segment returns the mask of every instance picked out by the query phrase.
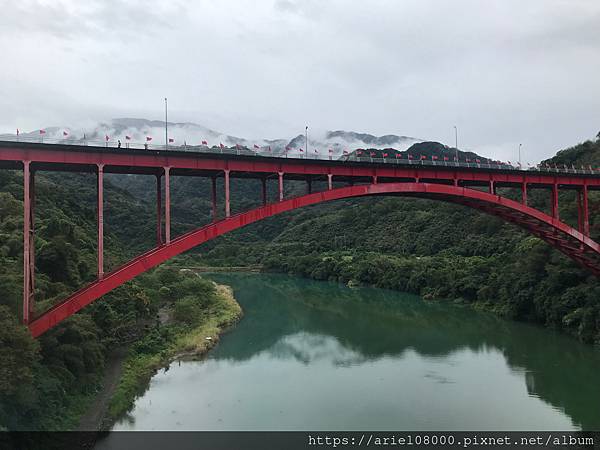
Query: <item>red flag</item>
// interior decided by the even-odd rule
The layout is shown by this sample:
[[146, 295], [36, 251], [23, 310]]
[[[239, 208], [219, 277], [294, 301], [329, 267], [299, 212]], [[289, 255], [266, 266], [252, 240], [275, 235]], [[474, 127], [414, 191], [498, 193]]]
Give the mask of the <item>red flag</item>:
[[169, 143], [173, 143], [174, 141], [174, 139], [173, 138], [169, 138], [168, 141]]
[[240, 145], [238, 144], [236, 144], [236, 149], [240, 150], [238, 149], [240, 149]]
[[46, 131], [41, 129], [39, 130], [39, 134], [46, 134]]
[[330, 148], [328, 151], [330, 154], [333, 153], [333, 150]]
[[285, 149], [285, 150], [287, 153], [290, 149], [290, 147], [286, 146]]
[[438, 156], [434, 155], [432, 156], [432, 160], [438, 160]]
[[146, 141], [148, 142], [152, 140], [152, 137], [146, 136]]
[[105, 135], [105, 139], [108, 143], [109, 137], [108, 135]]
[[358, 150], [357, 153], [357, 155], [360, 155], [358, 156], [362, 155], [362, 151], [360, 150]]
[[388, 157], [388, 153], [383, 153], [383, 157]]
[[444, 156], [443, 159], [444, 161], [448, 161], [448, 157], [446, 156]]
[[508, 163], [509, 165], [513, 165], [512, 164], [509, 160]]
[[221, 142], [220, 144], [220, 148], [223, 149], [224, 147], [224, 146]]
[[470, 159], [466, 159], [466, 162], [469, 163], [472, 161]]
[[476, 159], [476, 163], [480, 163], [481, 161], [478, 159]]
[[409, 154], [408, 155], [408, 159], [413, 159], [413, 155]]
[[425, 155], [421, 155], [420, 159], [423, 160], [427, 159], [427, 156]]
[[256, 149], [260, 149], [261, 148], [257, 145], [255, 143], [253, 147]]
[[126, 140], [130, 140], [132, 138], [128, 135], [126, 135], [125, 138]]
[[315, 147], [314, 152], [317, 153], [318, 153], [318, 151]]
[[68, 136], [68, 132], [64, 131], [63, 132], [63, 136]]
[[343, 154], [346, 155], [348, 155], [348, 151], [347, 150], [343, 150]]
[[301, 148], [299, 148], [299, 152], [303, 152], [303, 149]]
[[370, 156], [373, 157], [377, 156], [376, 155], [376, 153], [372, 152], [370, 152]]
[[400, 158], [403, 156], [399, 153], [396, 153], [395, 156], [396, 158]]
[[207, 141], [205, 140], [203, 140], [202, 143], [202, 145], [208, 145]]

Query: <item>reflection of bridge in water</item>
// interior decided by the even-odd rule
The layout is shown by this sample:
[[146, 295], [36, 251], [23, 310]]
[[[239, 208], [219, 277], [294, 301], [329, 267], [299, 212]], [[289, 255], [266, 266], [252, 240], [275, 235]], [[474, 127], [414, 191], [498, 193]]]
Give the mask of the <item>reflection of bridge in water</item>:
[[[600, 175], [591, 170], [541, 171], [524, 171], [504, 166], [428, 161], [410, 165], [399, 161], [343, 160], [264, 157], [238, 149], [221, 153], [150, 150], [8, 142], [1, 142], [0, 147], [0, 168], [24, 170], [24, 256], [23, 322], [28, 325], [33, 335], [37, 336], [113, 289], [149, 269], [187, 250], [230, 231], [283, 212], [327, 201], [354, 197], [389, 195], [415, 197], [439, 200], [472, 207], [518, 225], [532, 234], [544, 240], [595, 274], [600, 276], [600, 245], [589, 237], [588, 190], [600, 190]], [[34, 237], [35, 173], [41, 171], [64, 171], [93, 173], [97, 175], [97, 216], [98, 256], [97, 279], [50, 309], [34, 317]], [[104, 216], [103, 181], [105, 173], [150, 175], [156, 178], [156, 247], [113, 270], [104, 272]], [[212, 201], [213, 223], [171, 239], [171, 208], [170, 181], [173, 176], [207, 177], [212, 180]], [[259, 179], [262, 187], [262, 206], [239, 214], [231, 215], [230, 178]], [[558, 195], [560, 189], [577, 191], [578, 223], [576, 228], [560, 221]], [[551, 208], [546, 212], [528, 206], [527, 195], [531, 189], [542, 189], [549, 192]], [[284, 183], [287, 179], [307, 182], [307, 194], [293, 198], [284, 199]], [[224, 188], [224, 218], [219, 219], [217, 199], [217, 179], [222, 179]], [[498, 192], [502, 187], [520, 190], [519, 201], [510, 199]], [[277, 184], [277, 198], [269, 200], [267, 188], [270, 181]], [[313, 182], [322, 182], [326, 189], [319, 192], [312, 192]]]

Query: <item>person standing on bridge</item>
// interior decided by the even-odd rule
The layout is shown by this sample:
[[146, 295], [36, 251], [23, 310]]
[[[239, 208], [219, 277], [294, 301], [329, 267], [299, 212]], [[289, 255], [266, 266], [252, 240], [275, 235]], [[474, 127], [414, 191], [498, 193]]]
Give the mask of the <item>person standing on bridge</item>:
[[119, 138], [118, 143], [118, 147], [120, 150], [121, 146], [121, 142]]

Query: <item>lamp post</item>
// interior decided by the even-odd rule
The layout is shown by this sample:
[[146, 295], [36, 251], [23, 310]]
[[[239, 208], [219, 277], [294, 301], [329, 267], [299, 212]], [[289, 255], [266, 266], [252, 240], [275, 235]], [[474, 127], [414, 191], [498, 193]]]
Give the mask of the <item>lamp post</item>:
[[521, 150], [522, 144], [519, 144], [519, 151], [518, 156], [519, 166], [520, 170], [522, 166], [521, 165]]
[[309, 156], [308, 138], [308, 126], [306, 126], [305, 129], [305, 144], [306, 158], [310, 157]]
[[454, 126], [455, 132], [455, 156], [456, 162], [458, 165], [458, 136], [457, 127], [456, 125]]
[[165, 150], [168, 150], [168, 134], [167, 113], [167, 99], [166, 97], [164, 98], [165, 102]]

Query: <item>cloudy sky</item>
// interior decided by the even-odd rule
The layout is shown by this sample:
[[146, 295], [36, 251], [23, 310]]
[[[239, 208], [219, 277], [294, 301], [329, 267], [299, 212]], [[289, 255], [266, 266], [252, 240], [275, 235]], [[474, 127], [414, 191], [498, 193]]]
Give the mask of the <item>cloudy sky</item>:
[[229, 134], [252, 138], [287, 138], [301, 133], [306, 123], [314, 130], [349, 130], [378, 134], [400, 134], [454, 145], [454, 124], [459, 129], [459, 146], [492, 157], [510, 159], [516, 155], [519, 142], [532, 162], [551, 155], [557, 150], [593, 137], [600, 131], [600, 2], [596, 0], [366, 0], [198, 0], [194, 1], [116, 0], [0, 0], [0, 132], [27, 131], [49, 126], [86, 126], [115, 117], [163, 118], [163, 97], [169, 97], [169, 120], [195, 122]]

